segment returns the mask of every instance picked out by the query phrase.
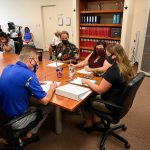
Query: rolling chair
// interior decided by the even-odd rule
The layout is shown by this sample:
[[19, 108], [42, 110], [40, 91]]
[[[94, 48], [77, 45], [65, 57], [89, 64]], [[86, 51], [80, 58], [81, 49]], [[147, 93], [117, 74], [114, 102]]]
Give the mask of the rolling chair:
[[89, 106], [88, 105], [88, 109], [95, 113], [97, 116], [101, 118], [101, 122], [103, 127], [96, 127], [94, 130], [102, 131], [103, 132], [103, 136], [100, 143], [100, 150], [105, 150], [105, 145], [106, 139], [107, 139], [109, 135], [111, 135], [123, 142], [125, 147], [128, 148], [130, 148], [130, 145], [127, 140], [122, 137], [118, 134], [113, 131], [115, 131], [119, 129], [121, 129], [125, 131], [127, 128], [124, 124], [112, 126], [112, 124], [118, 124], [121, 119], [126, 115], [131, 107], [137, 91], [141, 84], [144, 78], [145, 74], [143, 72], [139, 72], [134, 79], [128, 83], [119, 98], [119, 100], [120, 104], [118, 105], [113, 104], [106, 101], [103, 101], [101, 102], [109, 106], [114, 107], [114, 108], [116, 111], [114, 113], [110, 114], [102, 112], [99, 110], [97, 110]]
[[[0, 137], [2, 137], [7, 143], [4, 147], [3, 149], [12, 150], [20, 150], [24, 148], [22, 147], [29, 143], [33, 141], [37, 141], [38, 140], [38, 136], [36, 136], [30, 140], [26, 141], [22, 141], [21, 138], [25, 137], [27, 135], [28, 131], [31, 131], [39, 122], [42, 118], [43, 117], [42, 114], [41, 110], [37, 108], [31, 109], [30, 109], [22, 115], [13, 119], [9, 120], [4, 117], [5, 116], [1, 117], [3, 120], [1, 120], [0, 125]], [[14, 130], [12, 126], [13, 126], [13, 124], [25, 117], [26, 117], [33, 114], [37, 115], [36, 116], [35, 120], [34, 120], [25, 127], [26, 128]]]

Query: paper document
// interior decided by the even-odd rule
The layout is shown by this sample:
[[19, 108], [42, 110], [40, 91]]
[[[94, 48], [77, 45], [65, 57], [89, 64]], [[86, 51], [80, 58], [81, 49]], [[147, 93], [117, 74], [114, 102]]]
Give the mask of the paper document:
[[48, 64], [48, 66], [53, 67], [57, 67], [63, 65], [65, 63], [58, 62], [54, 62], [50, 64]]
[[66, 97], [70, 98], [74, 100], [78, 100], [78, 101], [83, 99], [87, 97], [92, 91], [88, 88], [75, 85], [71, 84], [66, 84], [66, 85], [58, 87], [57, 89], [56, 87], [56, 94]]
[[[45, 92], [48, 92], [50, 88], [50, 85], [54, 82], [52, 81], [45, 81], [43, 82], [47, 84], [41, 84], [41, 86]], [[60, 82], [57, 82], [57, 86], [61, 85], [60, 84]]]
[[84, 70], [86, 69], [84, 68], [76, 72], [83, 74], [91, 74], [92, 72]]
[[[86, 84], [82, 84], [82, 80], [83, 78], [78, 77], [76, 78], [69, 83], [80, 85], [89, 86]], [[98, 82], [95, 80], [89, 80], [93, 83], [96, 84]]]

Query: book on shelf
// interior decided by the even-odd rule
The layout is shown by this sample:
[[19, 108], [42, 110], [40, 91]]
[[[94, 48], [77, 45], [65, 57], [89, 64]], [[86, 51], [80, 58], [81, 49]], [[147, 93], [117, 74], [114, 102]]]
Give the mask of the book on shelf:
[[85, 98], [92, 92], [89, 88], [83, 87], [77, 85], [71, 84], [68, 84], [61, 86], [57, 88], [56, 89], [56, 94], [69, 98], [75, 100], [80, 101], [78, 100], [83, 100]]

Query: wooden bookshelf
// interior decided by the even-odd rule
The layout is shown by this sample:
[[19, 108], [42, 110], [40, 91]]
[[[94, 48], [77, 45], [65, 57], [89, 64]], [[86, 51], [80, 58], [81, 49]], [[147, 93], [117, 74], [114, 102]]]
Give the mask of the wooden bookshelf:
[[104, 14], [107, 13], [105, 14], [110, 13], [123, 13], [123, 10], [94, 10], [92, 11], [80, 11], [80, 14], [100, 14], [100, 13]]
[[92, 36], [80, 36], [80, 38], [91, 39], [98, 39], [103, 40], [101, 39], [106, 40], [114, 40], [119, 41], [121, 39], [119, 38], [106, 37]]
[[90, 27], [88, 26], [95, 27], [122, 27], [122, 24], [80, 24], [81, 27]]
[[[79, 39], [80, 55], [84, 50], [87, 51], [91, 52], [94, 50], [94, 46], [98, 40], [102, 40], [106, 42], [107, 43], [120, 42], [121, 38], [122, 21], [123, 17], [123, 10], [124, 4], [118, 9], [116, 5], [115, 6], [116, 1], [112, 0], [98, 0], [100, 1], [94, 0], [80, 0], [79, 3]], [[113, 20], [115, 15], [119, 15], [119, 22], [114, 22]], [[103, 4], [104, 8], [100, 9], [98, 9], [98, 3], [100, 3], [100, 2]], [[112, 34], [116, 28], [116, 30], [118, 29], [119, 34], [116, 36], [113, 35], [115, 34]], [[95, 20], [95, 15], [98, 18], [96, 19]], [[83, 59], [85, 58], [81, 56], [82, 60]], [[94, 23], [93, 21], [94, 19]]]

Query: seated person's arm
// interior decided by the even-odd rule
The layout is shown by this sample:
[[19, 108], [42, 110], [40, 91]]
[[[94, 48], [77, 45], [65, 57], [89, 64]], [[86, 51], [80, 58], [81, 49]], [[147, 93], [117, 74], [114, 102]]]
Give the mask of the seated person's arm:
[[70, 57], [72, 61], [70, 61], [74, 64], [76, 64], [78, 59], [79, 59], [78, 53], [78, 49], [73, 43], [72, 46], [70, 48], [71, 52], [70, 53]]
[[92, 83], [90, 80], [83, 78], [82, 81], [83, 84], [88, 84], [88, 85], [91, 89], [99, 94], [105, 93], [105, 92], [109, 90], [112, 85], [112, 84], [107, 81], [108, 80], [102, 79], [102, 80], [99, 85]]
[[84, 68], [88, 71], [96, 71], [96, 70], [101, 72], [105, 72], [108, 68], [112, 66], [112, 64], [111, 64], [106, 60], [105, 60], [102, 67], [96, 68], [91, 68], [88, 66], [87, 66]]
[[30, 42], [33, 42], [33, 38], [34, 38], [32, 33], [31, 32], [31, 37]]
[[3, 45], [3, 50], [7, 52], [9, 52], [13, 49], [14, 45], [14, 41], [13, 40], [9, 40], [9, 42]]
[[57, 86], [57, 84], [55, 83], [51, 84], [50, 89], [46, 94], [45, 90], [44, 92], [41, 86], [39, 81], [38, 81], [37, 77], [33, 76], [30, 80], [29, 85], [26, 83], [28, 85], [27, 87], [33, 95], [38, 101], [44, 105], [47, 105], [50, 101], [54, 93]]
[[57, 86], [56, 82], [55, 84], [54, 82], [52, 85], [51, 83], [50, 89], [47, 93], [45, 97], [40, 100], [40, 104], [41, 103], [45, 105], [47, 105], [50, 101], [54, 93]]
[[79, 63], [73, 66], [77, 68], [86, 66], [87, 64], [88, 66], [88, 61], [92, 53], [88, 55], [84, 60]]

